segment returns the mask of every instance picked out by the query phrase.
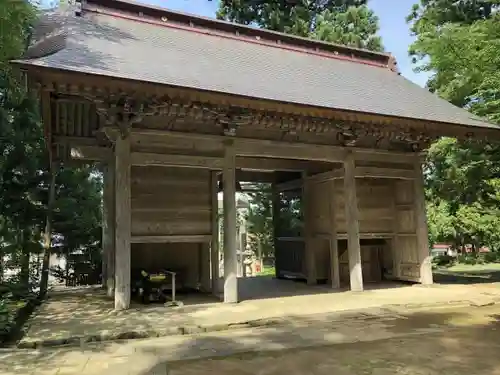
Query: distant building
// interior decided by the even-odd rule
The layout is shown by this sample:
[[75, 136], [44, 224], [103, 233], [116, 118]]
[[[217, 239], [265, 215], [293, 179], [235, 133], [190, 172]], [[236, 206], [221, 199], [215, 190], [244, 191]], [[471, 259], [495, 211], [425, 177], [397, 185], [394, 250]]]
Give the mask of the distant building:
[[431, 250], [431, 255], [434, 256], [444, 256], [446, 255], [451, 256], [455, 256], [457, 255], [457, 251], [452, 249], [451, 245], [447, 244], [439, 243], [438, 244], [434, 244]]
[[[451, 244], [442, 243], [434, 244], [431, 250], [431, 256], [441, 256], [445, 255], [452, 256], [456, 256], [460, 253], [472, 253], [473, 251], [472, 245], [466, 245], [461, 249], [459, 251], [454, 249]], [[483, 246], [476, 251], [479, 253], [486, 253], [490, 252], [490, 248]]]

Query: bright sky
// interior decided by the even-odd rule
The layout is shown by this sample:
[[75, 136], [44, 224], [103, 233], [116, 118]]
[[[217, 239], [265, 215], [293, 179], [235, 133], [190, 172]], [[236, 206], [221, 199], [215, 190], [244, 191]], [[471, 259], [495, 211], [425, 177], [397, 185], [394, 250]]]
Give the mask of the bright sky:
[[[426, 74], [413, 72], [410, 58], [408, 56], [407, 50], [412, 41], [408, 26], [405, 21], [406, 16], [408, 15], [413, 4], [419, 0], [369, 0], [369, 7], [373, 9], [380, 20], [380, 34], [382, 37], [386, 51], [390, 52], [396, 57], [400, 71], [407, 78], [423, 87], [429, 76]], [[215, 17], [215, 13], [218, 7], [218, 0], [136, 0], [144, 3], [157, 5], [174, 10], [210, 17]], [[42, 4], [46, 5], [56, 1], [54, 0], [42, 0]]]

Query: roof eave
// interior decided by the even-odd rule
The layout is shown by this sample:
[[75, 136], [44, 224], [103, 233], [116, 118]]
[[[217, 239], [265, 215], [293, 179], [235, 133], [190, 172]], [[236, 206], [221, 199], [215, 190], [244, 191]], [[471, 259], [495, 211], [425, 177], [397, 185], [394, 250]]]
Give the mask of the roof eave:
[[[379, 121], [383, 121], [402, 122], [411, 121], [421, 123], [422, 127], [433, 126], [440, 129], [444, 126], [454, 128], [458, 130], [456, 133], [470, 134], [469, 138], [473, 139], [475, 135], [481, 134], [489, 140], [500, 142], [500, 126], [485, 121], [480, 124], [476, 125], [438, 121], [434, 120], [395, 116], [378, 113], [355, 111], [344, 109], [314, 106], [298, 103], [281, 101], [263, 98], [245, 96], [231, 93], [215, 91], [205, 90], [197, 88], [169, 85], [146, 81], [141, 81], [130, 79], [113, 77], [110, 75], [99, 75], [65, 69], [54, 68], [35, 63], [33, 60], [27, 60], [19, 59], [10, 61], [11, 64], [28, 71], [47, 70], [55, 72], [62, 72], [68, 74], [105, 77], [128, 83], [133, 82], [143, 84], [175, 89], [182, 89], [197, 92], [203, 92], [209, 94], [213, 94], [242, 99], [263, 101], [269, 103], [282, 104], [304, 108], [305, 113], [313, 109], [342, 112], [351, 115], [361, 115], [373, 117]], [[454, 137], [454, 135], [448, 135], [442, 132], [443, 137], [447, 136]]]

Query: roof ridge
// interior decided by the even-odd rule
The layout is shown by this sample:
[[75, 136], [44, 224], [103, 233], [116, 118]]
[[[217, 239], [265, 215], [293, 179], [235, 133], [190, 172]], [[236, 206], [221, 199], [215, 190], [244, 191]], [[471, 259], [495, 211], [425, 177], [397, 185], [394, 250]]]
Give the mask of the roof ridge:
[[398, 73], [396, 60], [392, 54], [384, 52], [377, 52], [359, 48], [296, 36], [294, 35], [235, 23], [171, 10], [163, 7], [140, 3], [133, 0], [82, 0], [84, 10], [108, 14], [112, 16], [132, 19], [139, 22], [143, 22], [211, 35], [265, 45], [278, 48], [317, 55], [387, 68]]

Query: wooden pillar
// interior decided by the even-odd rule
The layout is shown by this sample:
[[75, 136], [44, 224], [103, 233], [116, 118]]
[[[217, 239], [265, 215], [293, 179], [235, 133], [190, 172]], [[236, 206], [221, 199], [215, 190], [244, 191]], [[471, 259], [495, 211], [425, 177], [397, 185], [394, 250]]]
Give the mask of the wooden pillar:
[[48, 288], [48, 283], [50, 262], [50, 258], [52, 251], [52, 224], [53, 212], [56, 199], [55, 187], [57, 172], [59, 166], [51, 161], [49, 168], [50, 177], [46, 218], [46, 223], [43, 237], [44, 239], [43, 244], [44, 252], [42, 264], [42, 270], [40, 286], [40, 297], [45, 298]]
[[223, 174], [223, 208], [224, 232], [224, 303], [234, 303], [238, 302], [238, 291], [237, 270], [238, 268], [236, 243], [237, 229], [236, 222], [237, 218], [236, 205], [235, 172], [235, 152], [233, 144], [226, 146], [225, 150]]
[[307, 177], [307, 172], [303, 172], [302, 177], [302, 202], [304, 226], [304, 234], [305, 236], [304, 241], [305, 249], [306, 277], [308, 285], [312, 285], [317, 284], [316, 265], [315, 249], [313, 245], [312, 221], [311, 208], [311, 181]]
[[210, 243], [205, 242], [200, 244], [199, 249], [200, 273], [200, 283], [201, 291], [205, 292], [209, 292], [211, 289], [211, 279], [210, 275], [211, 271], [211, 266], [210, 262], [211, 260]]
[[[103, 191], [102, 212], [102, 233], [101, 250], [102, 248], [101, 257], [101, 283], [103, 289], [107, 290], [108, 275], [108, 250], [105, 246], [105, 242], [106, 232], [107, 231], [105, 217], [106, 213], [105, 211], [106, 209], [104, 201], [104, 193]], [[104, 174], [104, 170], [102, 173]]]
[[[280, 214], [281, 208], [280, 193], [277, 188], [275, 183], [273, 183], [272, 188], [272, 211], [273, 233], [274, 259], [275, 273], [275, 278], [279, 279], [281, 278], [280, 253], [278, 250], [279, 243], [278, 242], [278, 238], [280, 235], [280, 222], [281, 224]], [[261, 262], [261, 270], [263, 271], [265, 266]]]
[[393, 228], [393, 237], [391, 241], [391, 246], [393, 265], [393, 276], [396, 280], [400, 278], [401, 262], [401, 257], [402, 249], [400, 245], [401, 242], [399, 232], [400, 222], [399, 224], [400, 217], [398, 205], [398, 191], [400, 188], [402, 180], [393, 180], [393, 187], [392, 210], [393, 220], [392, 224]]
[[363, 291], [362, 263], [361, 258], [359, 227], [359, 216], [356, 190], [355, 171], [355, 163], [353, 154], [350, 152], [347, 156], [344, 165], [344, 190], [345, 212], [347, 233], [350, 281], [350, 285], [351, 291]]
[[105, 266], [105, 270], [103, 270], [103, 283], [105, 286], [109, 297], [114, 296], [115, 274], [115, 198], [114, 194], [115, 190], [114, 172], [114, 160], [112, 157], [103, 168], [103, 180], [104, 184], [103, 189], [103, 239], [102, 243], [103, 249], [103, 266]]
[[420, 156], [415, 158], [414, 172], [415, 170], [414, 187], [414, 206], [417, 241], [418, 257], [420, 264], [420, 282], [425, 285], [429, 285], [433, 283], [431, 257], [429, 248], [428, 231], [425, 200], [423, 175]]
[[101, 248], [102, 252], [101, 261], [101, 281], [103, 289], [107, 290], [107, 286], [108, 278], [107, 274], [108, 272], [108, 249], [105, 245], [106, 239], [106, 235], [109, 227], [108, 226], [106, 220], [107, 213], [105, 212], [108, 210], [107, 203], [110, 203], [105, 201], [105, 197], [107, 166], [106, 164], [101, 166], [101, 170], [103, 181], [102, 207], [102, 218], [101, 216], [102, 224], [102, 235]]
[[211, 290], [214, 295], [218, 295], [219, 265], [219, 217], [218, 194], [218, 175], [216, 171], [212, 171], [211, 174], [211, 232], [212, 236], [210, 250], [211, 274]]
[[121, 310], [128, 309], [130, 305], [131, 279], [131, 173], [131, 164], [130, 137], [126, 137], [118, 136], [115, 145], [115, 196], [116, 200], [115, 205], [115, 252], [115, 310]]
[[329, 280], [333, 289], [336, 289], [340, 288], [340, 268], [338, 250], [337, 228], [336, 221], [336, 204], [335, 183], [335, 179], [330, 180], [330, 188], [329, 186], [330, 194], [330, 260], [330, 271]]

